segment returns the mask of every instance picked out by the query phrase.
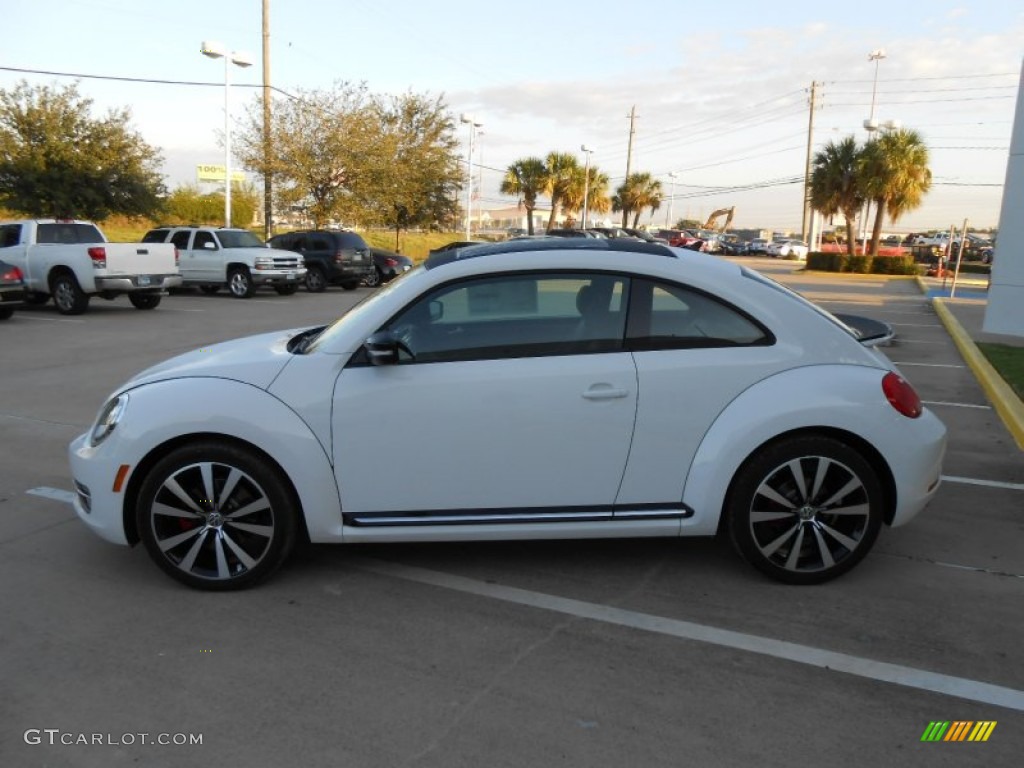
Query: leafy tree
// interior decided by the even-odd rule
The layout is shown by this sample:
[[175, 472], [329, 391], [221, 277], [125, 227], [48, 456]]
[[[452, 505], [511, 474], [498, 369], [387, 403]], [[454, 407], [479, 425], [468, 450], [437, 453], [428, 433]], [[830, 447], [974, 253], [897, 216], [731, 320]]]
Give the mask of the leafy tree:
[[550, 152], [545, 159], [545, 164], [547, 172], [547, 182], [546, 193], [550, 196], [551, 210], [547, 226], [548, 231], [553, 228], [564, 199], [571, 189], [575, 175], [581, 172], [578, 162], [575, 156], [569, 153]]
[[528, 234], [534, 235], [533, 212], [536, 208], [538, 195], [545, 194], [548, 187], [548, 173], [545, 161], [538, 157], [528, 157], [517, 160], [508, 166], [500, 187], [500, 193], [508, 195], [517, 195], [520, 199], [520, 204], [526, 209]]
[[585, 167], [578, 167], [571, 177], [570, 183], [565, 186], [562, 202], [566, 210], [574, 211], [582, 209], [586, 197], [587, 210], [599, 213], [607, 212], [611, 207], [611, 200], [608, 193], [609, 187], [609, 177], [595, 166], [590, 166], [589, 170]]
[[861, 152], [853, 136], [849, 136], [838, 143], [831, 142], [815, 155], [813, 159], [810, 189], [811, 205], [825, 216], [833, 216], [838, 213], [843, 214], [846, 220], [848, 255], [854, 256], [856, 243], [855, 226], [856, 218], [865, 201], [858, 173], [861, 162]]
[[932, 174], [928, 166], [929, 160], [928, 150], [921, 137], [916, 131], [904, 129], [882, 133], [879, 137], [868, 142], [861, 151], [859, 173], [862, 190], [865, 196], [875, 202], [877, 209], [872, 233], [871, 254], [877, 256], [884, 216], [887, 212], [893, 224], [905, 213], [920, 207], [923, 196], [930, 190]]
[[150, 215], [159, 210], [161, 196], [165, 191], [159, 170], [161, 155], [129, 127], [131, 116], [129, 109], [111, 110], [99, 120], [91, 116], [92, 100], [81, 97], [76, 84], [64, 87], [31, 86], [23, 80], [12, 90], [0, 89], [0, 204], [32, 216], [58, 216], [101, 220], [113, 214]]
[[638, 225], [640, 215], [645, 208], [650, 208], [652, 212], [659, 208], [663, 197], [663, 192], [661, 182], [653, 177], [649, 172], [632, 173], [618, 188], [612, 199], [613, 210], [622, 212], [622, 227], [629, 226], [629, 216], [633, 213], [633, 228]]

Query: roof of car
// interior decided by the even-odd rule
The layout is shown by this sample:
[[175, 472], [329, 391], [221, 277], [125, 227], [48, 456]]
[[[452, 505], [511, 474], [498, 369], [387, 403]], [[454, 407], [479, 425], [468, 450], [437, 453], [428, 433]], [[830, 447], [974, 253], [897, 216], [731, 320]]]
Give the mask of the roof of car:
[[652, 254], [677, 258], [677, 253], [665, 246], [646, 242], [620, 239], [568, 238], [553, 238], [530, 240], [512, 240], [498, 243], [468, 246], [430, 255], [424, 263], [425, 269], [432, 269], [450, 263], [467, 259], [499, 254], [528, 253], [542, 251], [575, 250], [611, 251]]

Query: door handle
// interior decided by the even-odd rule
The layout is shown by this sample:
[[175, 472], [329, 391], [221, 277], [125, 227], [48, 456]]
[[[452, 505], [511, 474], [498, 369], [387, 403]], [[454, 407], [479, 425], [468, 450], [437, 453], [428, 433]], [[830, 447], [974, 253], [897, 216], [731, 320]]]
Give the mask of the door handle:
[[583, 398], [590, 400], [601, 400], [623, 398], [627, 397], [629, 393], [626, 389], [612, 387], [611, 385], [605, 384], [598, 384], [592, 386], [582, 394]]

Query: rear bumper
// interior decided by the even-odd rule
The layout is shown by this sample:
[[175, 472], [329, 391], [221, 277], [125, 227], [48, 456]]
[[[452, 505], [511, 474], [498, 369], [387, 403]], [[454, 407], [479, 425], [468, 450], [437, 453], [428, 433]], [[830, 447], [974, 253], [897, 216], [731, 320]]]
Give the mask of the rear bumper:
[[20, 285], [12, 285], [8, 286], [0, 286], [0, 308], [7, 309], [12, 309], [22, 305], [26, 295], [26, 291], [24, 287]]
[[96, 291], [104, 293], [127, 293], [141, 291], [152, 291], [180, 287], [182, 283], [181, 275], [134, 275], [132, 276], [104, 277], [94, 277]]

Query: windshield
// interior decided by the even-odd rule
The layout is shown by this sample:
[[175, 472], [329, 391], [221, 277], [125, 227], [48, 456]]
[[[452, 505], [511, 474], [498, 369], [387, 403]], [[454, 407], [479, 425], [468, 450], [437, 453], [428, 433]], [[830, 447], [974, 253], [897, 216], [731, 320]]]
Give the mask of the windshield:
[[307, 352], [315, 351], [322, 345], [329, 342], [347, 326], [358, 319], [364, 312], [371, 311], [374, 306], [392, 292], [397, 285], [407, 281], [415, 275], [423, 272], [424, 267], [420, 264], [390, 281], [383, 287], [370, 294], [331, 324], [324, 329], [321, 333], [304, 345], [302, 351]]
[[228, 249], [235, 248], [254, 247], [261, 248], [265, 247], [264, 243], [254, 234], [245, 230], [218, 230], [217, 234], [223, 248]]

